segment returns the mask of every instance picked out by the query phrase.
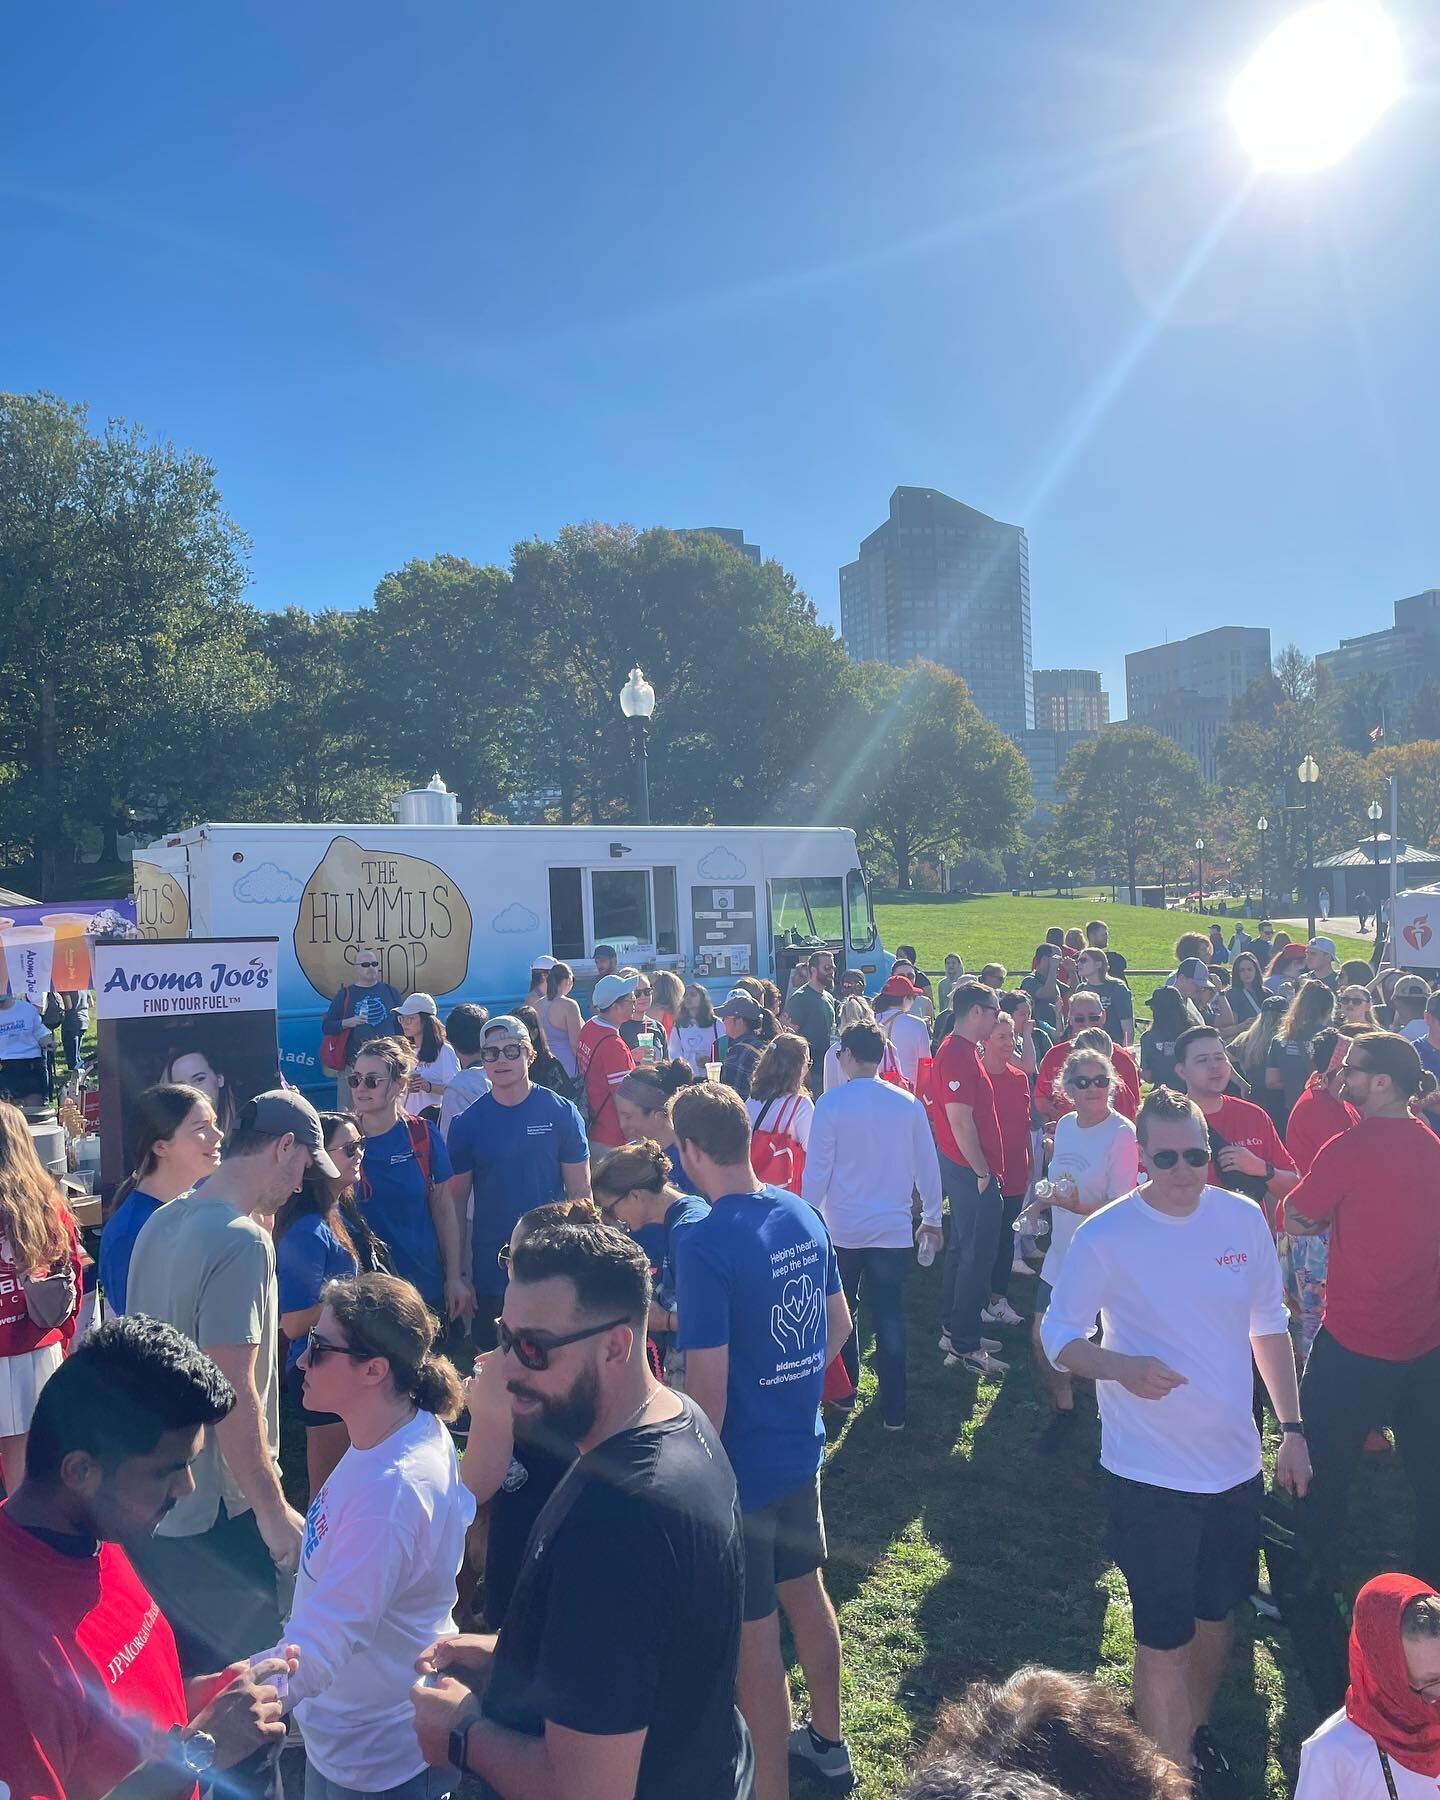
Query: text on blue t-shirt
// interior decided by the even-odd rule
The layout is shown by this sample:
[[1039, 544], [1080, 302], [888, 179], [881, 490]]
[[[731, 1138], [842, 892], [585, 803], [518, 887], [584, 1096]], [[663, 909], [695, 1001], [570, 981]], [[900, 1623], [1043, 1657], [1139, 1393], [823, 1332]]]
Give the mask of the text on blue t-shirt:
[[519, 1218], [533, 1207], [565, 1197], [562, 1165], [586, 1163], [590, 1152], [583, 1122], [576, 1106], [551, 1090], [535, 1086], [521, 1104], [506, 1106], [492, 1093], [483, 1095], [455, 1119], [450, 1128], [449, 1157], [455, 1173], [471, 1175], [473, 1184], [472, 1277], [478, 1294], [495, 1294], [504, 1286], [505, 1277], [497, 1262], [499, 1247], [508, 1242]]

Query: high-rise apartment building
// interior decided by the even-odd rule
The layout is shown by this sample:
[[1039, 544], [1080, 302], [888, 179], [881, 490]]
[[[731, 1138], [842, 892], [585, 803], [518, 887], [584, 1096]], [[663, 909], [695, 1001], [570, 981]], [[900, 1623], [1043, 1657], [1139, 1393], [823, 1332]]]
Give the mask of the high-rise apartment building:
[[1341, 682], [1361, 677], [1378, 677], [1386, 683], [1381, 703], [1404, 708], [1427, 678], [1440, 676], [1440, 589], [1433, 589], [1393, 602], [1394, 625], [1359, 637], [1342, 640], [1338, 649], [1318, 654], [1316, 661], [1329, 667], [1336, 680]]
[[841, 628], [850, 655], [902, 667], [919, 658], [930, 659], [963, 677], [979, 710], [1017, 740], [1034, 722], [1028, 551], [1024, 529], [999, 522], [933, 489], [898, 487], [891, 496], [889, 519], [862, 541], [858, 558], [840, 570]]
[[742, 529], [709, 526], [697, 528], [678, 528], [674, 535], [683, 539], [700, 536], [714, 536], [741, 554], [749, 561], [759, 567], [762, 561], [762, 555], [759, 547], [746, 541]]
[[1184, 691], [1229, 704], [1242, 695], [1255, 678], [1271, 671], [1269, 628], [1226, 626], [1126, 655], [1127, 713], [1130, 724], [1138, 723], [1177, 692]]
[[1109, 695], [1103, 690], [1100, 672], [1080, 669], [1034, 670], [1033, 677], [1035, 729], [1068, 732], [1096, 732], [1109, 723]]

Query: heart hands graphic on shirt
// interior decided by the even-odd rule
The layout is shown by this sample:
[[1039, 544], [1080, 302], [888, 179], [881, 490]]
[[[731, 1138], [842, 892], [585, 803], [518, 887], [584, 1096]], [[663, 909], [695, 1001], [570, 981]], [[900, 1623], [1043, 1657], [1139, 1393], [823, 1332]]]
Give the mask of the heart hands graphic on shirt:
[[772, 1334], [782, 1351], [795, 1356], [804, 1355], [819, 1344], [825, 1314], [824, 1295], [809, 1276], [804, 1274], [785, 1284], [780, 1303], [772, 1307], [771, 1324]]

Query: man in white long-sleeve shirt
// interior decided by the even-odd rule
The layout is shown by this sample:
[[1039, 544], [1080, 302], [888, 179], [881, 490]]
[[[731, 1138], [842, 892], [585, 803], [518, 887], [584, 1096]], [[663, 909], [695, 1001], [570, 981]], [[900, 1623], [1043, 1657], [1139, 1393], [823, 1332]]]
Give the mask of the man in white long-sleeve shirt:
[[[1302, 1495], [1310, 1478], [1278, 1259], [1264, 1215], [1255, 1202], [1207, 1183], [1210, 1151], [1204, 1117], [1194, 1102], [1160, 1087], [1147, 1098], [1137, 1120], [1140, 1158], [1148, 1178], [1136, 1190], [1086, 1217], [1074, 1233], [1040, 1330], [1045, 1353], [1056, 1366], [1096, 1381], [1109, 1516], [1108, 1550], [1127, 1577], [1137, 1646], [1134, 1687], [1136, 1718], [1148, 1735], [1187, 1775], [1219, 1758], [1204, 1728], [1230, 1647], [1230, 1612], [1254, 1590], [1260, 1536], [1261, 1446], [1252, 1411], [1252, 1351], [1284, 1431], [1275, 1471], [1277, 1484]], [[1098, 1312], [1104, 1346], [1090, 1341]]]
[[[922, 1204], [921, 1243], [933, 1255], [941, 1243], [942, 1194], [938, 1156], [923, 1105], [904, 1089], [878, 1079], [886, 1038], [877, 1026], [856, 1023], [841, 1035], [839, 1059], [847, 1081], [823, 1095], [815, 1107], [801, 1195], [821, 1213], [830, 1231], [847, 1300], [853, 1316], [861, 1283], [865, 1283], [875, 1330], [875, 1357], [883, 1422], [887, 1430], [903, 1429], [906, 1409], [906, 1361], [904, 1285], [912, 1259], [912, 1199], [918, 1189]], [[841, 1352], [852, 1381], [858, 1381], [858, 1349], [853, 1331]]]

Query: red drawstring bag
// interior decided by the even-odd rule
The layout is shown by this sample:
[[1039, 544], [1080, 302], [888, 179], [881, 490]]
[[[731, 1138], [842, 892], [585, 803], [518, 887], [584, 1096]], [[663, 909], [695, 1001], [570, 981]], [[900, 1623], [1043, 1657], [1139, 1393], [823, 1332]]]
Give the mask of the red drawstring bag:
[[[800, 1193], [806, 1158], [804, 1149], [793, 1134], [793, 1125], [800, 1103], [799, 1095], [783, 1095], [765, 1103], [752, 1131], [751, 1144], [751, 1164], [757, 1179], [768, 1185], [786, 1188], [796, 1194]], [[766, 1123], [772, 1108], [779, 1106], [772, 1125]]]
[[841, 1355], [837, 1353], [826, 1366], [822, 1396], [822, 1404], [834, 1404], [852, 1397], [856, 1390], [846, 1369]]

